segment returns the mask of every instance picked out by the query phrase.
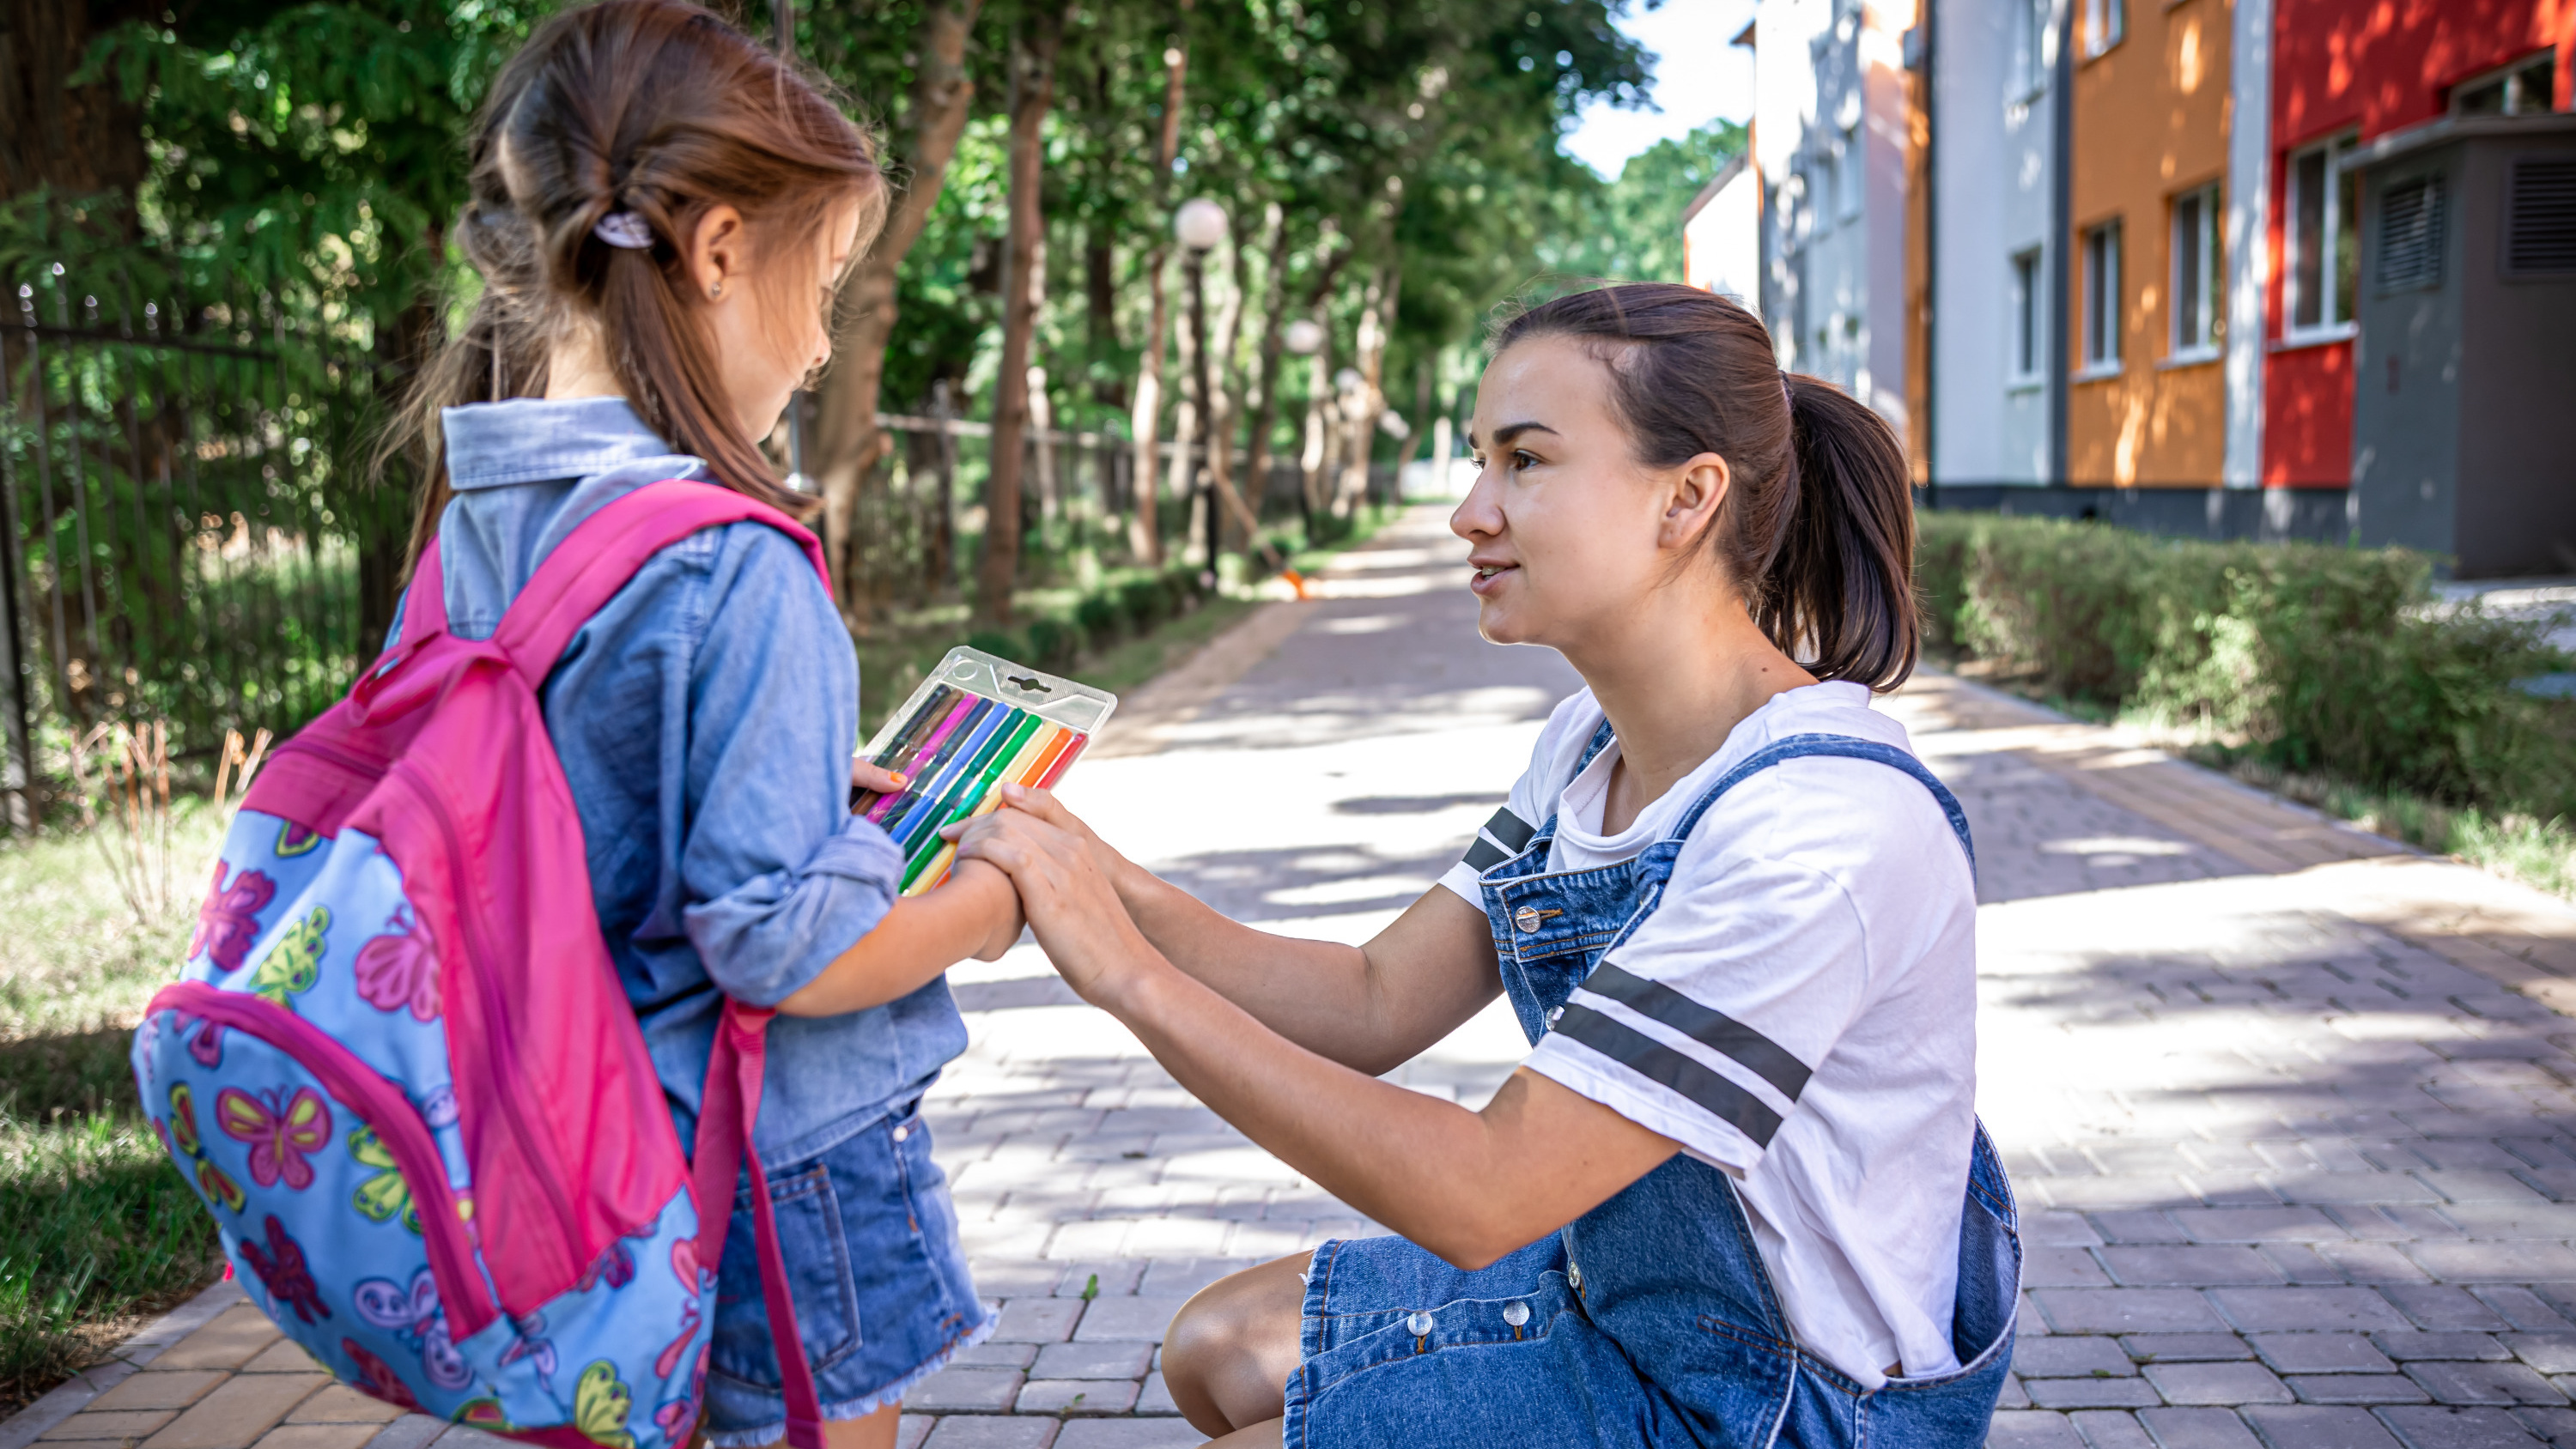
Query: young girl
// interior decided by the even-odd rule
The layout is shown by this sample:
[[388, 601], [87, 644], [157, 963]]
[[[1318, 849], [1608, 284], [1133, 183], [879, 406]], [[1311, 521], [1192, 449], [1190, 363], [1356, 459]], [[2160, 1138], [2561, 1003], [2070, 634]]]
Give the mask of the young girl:
[[[1678, 285], [1625, 285], [1557, 299], [1504, 326], [1479, 391], [1474, 431], [1484, 470], [1451, 524], [1469, 543], [1485, 637], [1559, 648], [1590, 685], [1555, 710], [1524, 774], [1461, 863], [1365, 948], [1277, 938], [1232, 923], [1118, 856], [1040, 791], [970, 827], [962, 855], [1008, 869], [1041, 942], [1076, 990], [1125, 1021], [1187, 1088], [1257, 1141], [1400, 1237], [1342, 1241], [1220, 1281], [1181, 1310], [1166, 1346], [1167, 1381], [1191, 1423], [1228, 1445], [1347, 1446], [1981, 1444], [2008, 1364], [2019, 1255], [2008, 1183], [1974, 1119], [1973, 884], [1964, 816], [1869, 699], [1909, 674], [1917, 646], [1906, 462], [1885, 424], [1827, 383], [1779, 373], [1764, 328], [1735, 302]], [[1500, 991], [1508, 994], [1534, 1049], [1481, 1114], [1372, 1079], [1437, 1041]]]
[[[902, 859], [879, 829], [848, 811], [850, 785], [898, 786], [854, 759], [858, 681], [852, 641], [801, 549], [773, 527], [747, 522], [706, 530], [658, 553], [575, 638], [543, 689], [546, 722], [581, 818], [596, 910], [685, 1142], [696, 1140], [696, 1111], [724, 995], [775, 1008], [758, 1130], [804, 1345], [836, 1449], [892, 1444], [901, 1393], [993, 1326], [974, 1291], [918, 1103], [967, 1034], [939, 973], [968, 954], [997, 955], [1019, 930], [1012, 890], [991, 866], [959, 869], [939, 891], [898, 901]], [[608, 0], [549, 19], [500, 75], [471, 140], [473, 197], [458, 236], [485, 283], [469, 324], [428, 373], [417, 431], [429, 464], [414, 555], [435, 530], [453, 633], [486, 638], [549, 550], [607, 502], [659, 479], [694, 479], [803, 513], [758, 452], [798, 384], [828, 358], [827, 309], [839, 277], [882, 218], [886, 186], [867, 139], [806, 81], [705, 10], [673, 0]], [[744, 1196], [726, 1242], [702, 1429], [722, 1449], [776, 1442], [787, 1422]]]

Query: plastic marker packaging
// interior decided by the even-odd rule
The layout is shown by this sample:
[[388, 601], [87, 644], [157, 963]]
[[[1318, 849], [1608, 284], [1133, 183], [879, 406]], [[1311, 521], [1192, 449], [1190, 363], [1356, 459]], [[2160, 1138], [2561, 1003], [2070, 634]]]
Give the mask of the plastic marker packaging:
[[954, 648], [882, 727], [862, 752], [872, 763], [907, 776], [909, 787], [896, 796], [856, 790], [851, 807], [882, 827], [906, 856], [902, 895], [918, 895], [940, 885], [953, 865], [957, 846], [939, 836], [944, 827], [1000, 807], [1003, 782], [1049, 789], [1059, 780], [1117, 707], [1116, 696], [967, 647]]

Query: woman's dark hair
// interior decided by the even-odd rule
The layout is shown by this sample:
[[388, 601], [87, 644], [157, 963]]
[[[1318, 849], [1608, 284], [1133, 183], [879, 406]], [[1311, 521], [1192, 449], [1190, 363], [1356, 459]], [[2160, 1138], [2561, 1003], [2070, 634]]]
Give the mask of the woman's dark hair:
[[1892, 690], [1909, 676], [1917, 660], [1920, 626], [1912, 579], [1914, 522], [1909, 467], [1895, 434], [1875, 412], [1820, 378], [1782, 373], [1764, 325], [1733, 299], [1679, 284], [1630, 282], [1562, 296], [1507, 319], [1493, 335], [1492, 354], [1534, 337], [1578, 338], [1611, 372], [1613, 402], [1646, 467], [1676, 467], [1705, 452], [1725, 458], [1732, 478], [1712, 532], [1714, 550], [1759, 628], [1814, 675]]
[[[743, 214], [753, 247], [782, 256], [813, 244], [825, 222], [855, 201], [862, 247], [883, 221], [887, 190], [873, 142], [813, 82], [707, 10], [678, 0], [600, 0], [550, 17], [498, 74], [469, 139], [469, 197], [453, 235], [484, 284], [462, 329], [430, 362], [386, 451], [410, 450], [425, 464], [411, 543], [414, 559], [434, 533], [449, 497], [439, 409], [542, 391], [548, 342], [571, 327], [597, 327], [612, 371], [643, 422], [676, 448], [706, 460], [722, 484], [802, 517], [813, 501], [784, 488], [724, 397], [712, 338], [682, 245], [711, 207], [730, 204]], [[651, 230], [650, 248], [613, 247], [594, 230], [614, 212], [632, 212]]]

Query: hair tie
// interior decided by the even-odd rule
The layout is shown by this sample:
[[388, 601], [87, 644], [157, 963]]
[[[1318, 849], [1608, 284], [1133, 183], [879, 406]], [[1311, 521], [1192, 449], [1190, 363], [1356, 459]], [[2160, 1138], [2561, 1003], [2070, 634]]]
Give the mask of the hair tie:
[[1783, 373], [1781, 377], [1781, 389], [1785, 406], [1794, 416], [1794, 397], [1787, 374]]
[[634, 211], [616, 211], [605, 216], [593, 227], [593, 234], [608, 245], [622, 249], [637, 250], [648, 249], [655, 243], [650, 224]]

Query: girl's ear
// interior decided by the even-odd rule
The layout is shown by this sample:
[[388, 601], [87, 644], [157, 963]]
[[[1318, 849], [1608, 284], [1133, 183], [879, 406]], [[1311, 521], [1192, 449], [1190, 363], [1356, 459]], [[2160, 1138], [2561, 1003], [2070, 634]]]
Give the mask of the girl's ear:
[[1703, 453], [1687, 461], [1671, 478], [1671, 489], [1659, 528], [1658, 546], [1668, 550], [1694, 546], [1713, 527], [1731, 484], [1731, 469], [1724, 458], [1714, 453]]
[[710, 301], [719, 301], [739, 288], [749, 261], [744, 219], [738, 209], [730, 205], [720, 204], [710, 207], [700, 218], [689, 248], [689, 269], [702, 294]]

